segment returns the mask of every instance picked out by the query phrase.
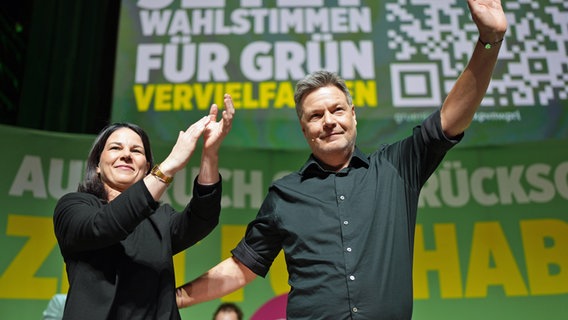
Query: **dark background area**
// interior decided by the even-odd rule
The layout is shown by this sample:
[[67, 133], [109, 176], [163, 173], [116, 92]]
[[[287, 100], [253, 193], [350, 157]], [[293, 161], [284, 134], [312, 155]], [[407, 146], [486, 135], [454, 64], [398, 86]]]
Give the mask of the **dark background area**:
[[3, 2], [0, 6], [0, 124], [51, 131], [94, 134], [109, 122], [111, 107], [120, 1], [114, 0], [81, 1], [71, 0], [19, 0]]

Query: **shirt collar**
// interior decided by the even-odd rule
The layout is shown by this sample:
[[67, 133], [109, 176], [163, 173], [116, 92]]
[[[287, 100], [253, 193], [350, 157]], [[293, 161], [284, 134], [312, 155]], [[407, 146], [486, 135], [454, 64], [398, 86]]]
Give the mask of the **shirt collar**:
[[[315, 158], [313, 154], [310, 154], [309, 158], [300, 170], [299, 173], [303, 176], [317, 175], [323, 173], [332, 173], [322, 167], [319, 160]], [[347, 168], [342, 169], [341, 171], [346, 171], [352, 168], [369, 167], [369, 160], [367, 156], [356, 146], [351, 157], [350, 162]]]

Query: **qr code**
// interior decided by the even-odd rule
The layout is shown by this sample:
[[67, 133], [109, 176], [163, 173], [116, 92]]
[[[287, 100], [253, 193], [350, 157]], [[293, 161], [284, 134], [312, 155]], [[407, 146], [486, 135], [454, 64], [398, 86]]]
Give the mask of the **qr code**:
[[[471, 18], [466, 1], [462, 0], [391, 0], [386, 5], [387, 33], [389, 49], [393, 51], [396, 62], [390, 65], [392, 89], [392, 102], [395, 107], [420, 107], [439, 106], [465, 67], [478, 37], [477, 29]], [[506, 106], [550, 106], [568, 98], [568, 1], [564, 0], [533, 1], [529, 0], [501, 1], [509, 24], [493, 77], [481, 106], [497, 107]]]

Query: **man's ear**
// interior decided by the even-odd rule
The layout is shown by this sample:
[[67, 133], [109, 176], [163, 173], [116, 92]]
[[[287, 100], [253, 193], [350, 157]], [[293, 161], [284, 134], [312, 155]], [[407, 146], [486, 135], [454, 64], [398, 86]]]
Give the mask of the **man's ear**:
[[355, 108], [354, 104], [351, 105], [351, 111], [356, 125], [357, 123]]

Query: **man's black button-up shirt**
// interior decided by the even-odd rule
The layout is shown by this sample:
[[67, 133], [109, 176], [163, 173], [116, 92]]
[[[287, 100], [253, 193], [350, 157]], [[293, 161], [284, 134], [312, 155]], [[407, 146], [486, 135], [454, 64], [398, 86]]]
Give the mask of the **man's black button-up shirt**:
[[461, 139], [449, 140], [442, 134], [439, 111], [436, 111], [419, 126], [415, 127], [411, 136], [395, 143], [383, 146], [368, 157], [356, 148], [348, 167], [338, 172], [325, 171], [312, 155], [300, 170], [274, 182], [255, 219], [249, 224], [245, 237], [233, 251], [233, 255], [258, 275], [265, 276], [280, 250], [284, 250], [291, 289], [288, 298], [287, 319], [366, 319], [370, 320], [389, 319], [410, 319], [412, 314], [412, 267], [414, 235], [419, 193], [420, 189], [439, 164], [447, 151]]

